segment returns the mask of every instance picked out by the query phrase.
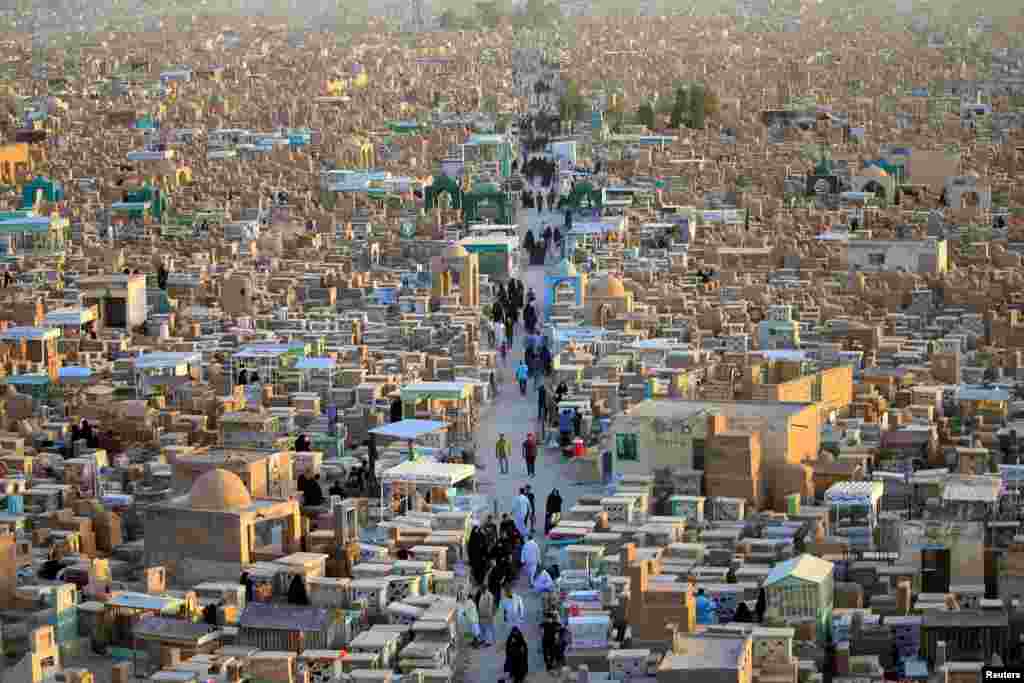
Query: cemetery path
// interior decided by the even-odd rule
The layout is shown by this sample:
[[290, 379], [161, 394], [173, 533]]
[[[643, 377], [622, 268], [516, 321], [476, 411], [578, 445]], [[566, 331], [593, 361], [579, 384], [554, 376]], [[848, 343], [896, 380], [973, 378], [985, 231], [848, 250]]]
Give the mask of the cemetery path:
[[[510, 512], [515, 495], [522, 486], [530, 484], [536, 496], [538, 541], [544, 553], [543, 520], [546, 498], [553, 488], [558, 488], [563, 500], [563, 511], [570, 509], [581, 495], [598, 491], [599, 485], [577, 485], [555, 450], [544, 451], [538, 458], [535, 479], [528, 478], [520, 446], [527, 434], [538, 430], [536, 393], [529, 390], [525, 398], [520, 395], [513, 376], [514, 365], [522, 358], [523, 347], [518, 342], [514, 353], [510, 355], [505, 375], [505, 382], [498, 397], [482, 414], [478, 434], [478, 462], [485, 468], [478, 476], [481, 491], [490, 495], [498, 512]], [[547, 681], [541, 649], [539, 624], [542, 618], [542, 602], [540, 596], [529, 588], [527, 581], [521, 575], [515, 589], [524, 599], [527, 609], [527, 623], [523, 631], [530, 650], [529, 681]], [[504, 677], [504, 637], [509, 630], [500, 623], [497, 627], [498, 642], [495, 646], [469, 652], [464, 681], [468, 683], [494, 683]], [[532, 228], [535, 236], [542, 232], [545, 224], [558, 225], [562, 216], [557, 212], [543, 212], [520, 210], [517, 220], [524, 236], [527, 228]], [[499, 475], [493, 448], [500, 433], [505, 433], [512, 445], [509, 475]], [[533, 288], [539, 300], [543, 300], [544, 282], [544, 268], [540, 266], [530, 267], [524, 264], [519, 275], [528, 289]]]

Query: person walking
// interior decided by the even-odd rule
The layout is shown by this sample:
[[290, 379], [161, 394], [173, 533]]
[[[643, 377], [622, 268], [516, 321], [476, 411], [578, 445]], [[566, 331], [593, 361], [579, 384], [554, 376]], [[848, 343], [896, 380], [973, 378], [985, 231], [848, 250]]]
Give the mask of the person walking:
[[540, 338], [538, 336], [535, 346], [533, 372], [534, 387], [540, 387], [544, 382], [545, 377], [542, 352]]
[[489, 647], [494, 645], [496, 639], [495, 632], [495, 623], [496, 605], [494, 597], [492, 593], [484, 587], [481, 590], [478, 596], [478, 605], [477, 609], [480, 628], [480, 638], [484, 647]]
[[523, 492], [529, 502], [528, 523], [531, 533], [535, 530], [536, 495], [534, 493], [531, 486], [528, 484], [524, 486]]
[[[512, 303], [510, 308], [506, 312], [506, 318], [512, 325], [513, 332], [518, 329], [521, 308], [521, 304]], [[510, 343], [512, 340], [510, 337]]]
[[557, 666], [558, 658], [558, 638], [561, 627], [561, 622], [557, 612], [547, 611], [541, 625], [542, 637], [542, 651], [547, 671], [551, 671]]
[[493, 323], [500, 323], [504, 321], [505, 295], [504, 290], [499, 289], [495, 296], [495, 300], [492, 305], [491, 318]]
[[527, 384], [530, 374], [529, 368], [525, 360], [520, 362], [520, 363], [516, 370], [516, 378], [519, 384], [521, 395], [526, 396]]
[[525, 538], [527, 531], [527, 521], [529, 514], [529, 500], [525, 494], [525, 489], [521, 488], [513, 503], [513, 520], [514, 527], [518, 534]]
[[562, 509], [562, 499], [558, 490], [554, 488], [547, 498], [546, 502], [545, 519], [545, 535], [549, 533], [552, 528], [556, 525], [559, 520]]
[[499, 565], [497, 559], [492, 559], [490, 563], [489, 568], [485, 576], [484, 585], [485, 590], [491, 594], [493, 603], [498, 606], [501, 598], [501, 589], [504, 581], [503, 566]]
[[540, 559], [540, 549], [532, 533], [531, 533], [523, 547], [521, 553], [521, 560], [526, 571], [526, 578], [530, 586], [533, 587], [534, 578], [536, 577]]
[[534, 434], [530, 432], [523, 444], [523, 456], [526, 463], [527, 474], [531, 478], [535, 477], [535, 466], [538, 450], [538, 445]]
[[500, 474], [509, 474], [510, 443], [505, 434], [501, 433], [495, 447], [495, 453], [498, 461]]
[[483, 580], [486, 569], [486, 539], [479, 525], [474, 525], [470, 533], [467, 545], [467, 552], [471, 573], [471, 577], [476, 584], [480, 584]]
[[545, 384], [541, 383], [538, 388], [538, 418], [543, 426], [545, 420], [547, 416], [547, 392]]
[[526, 614], [525, 604], [522, 597], [514, 593], [510, 585], [506, 585], [503, 590], [502, 597], [499, 604], [499, 614], [507, 633], [516, 631], [524, 626]]
[[528, 646], [520, 629], [516, 626], [511, 632], [506, 642], [506, 654], [504, 670], [511, 678], [513, 683], [523, 683], [528, 675], [529, 667], [529, 661]]
[[481, 637], [481, 630], [478, 609], [476, 602], [468, 592], [464, 592], [460, 597], [457, 609], [457, 623], [464, 638], [470, 640], [470, 647], [475, 648], [482, 647], [484, 643]]
[[559, 443], [562, 448], [567, 447], [571, 442], [571, 438], [573, 427], [573, 411], [567, 408], [559, 412]]
[[532, 303], [528, 303], [524, 308], [523, 313], [524, 324], [527, 335], [534, 335], [537, 321], [537, 315]]

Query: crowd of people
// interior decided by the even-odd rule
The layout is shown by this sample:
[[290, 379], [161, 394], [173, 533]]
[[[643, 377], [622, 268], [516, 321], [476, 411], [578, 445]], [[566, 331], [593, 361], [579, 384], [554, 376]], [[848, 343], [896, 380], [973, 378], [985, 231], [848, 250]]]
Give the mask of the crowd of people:
[[551, 159], [538, 156], [534, 156], [524, 163], [520, 170], [521, 174], [529, 180], [532, 185], [538, 183], [546, 187], [551, 187], [555, 180], [558, 169], [555, 161]]
[[[538, 502], [530, 484], [518, 488], [509, 511], [497, 517], [491, 514], [472, 529], [466, 548], [471, 589], [461, 596], [459, 614], [473, 647], [487, 648], [503, 642], [505, 649], [504, 671], [510, 681], [521, 683], [529, 673], [529, 649], [526, 637], [527, 608], [523, 596], [516, 593], [516, 585], [541, 594], [553, 593], [560, 572], [556, 563], [545, 565], [538, 539]], [[532, 386], [537, 392], [539, 431], [526, 434], [519, 446], [527, 478], [535, 478], [547, 423], [556, 416], [558, 403], [568, 395], [568, 384], [552, 382], [554, 356], [549, 341], [540, 328], [541, 316], [535, 292], [516, 277], [497, 285], [491, 311], [490, 341], [505, 365], [514, 348], [517, 334], [521, 334], [522, 355], [515, 367], [514, 378], [524, 398]], [[543, 609], [539, 619], [541, 649], [546, 667], [550, 670], [563, 665], [569, 640], [567, 631], [557, 610]], [[558, 227], [546, 226], [538, 237], [528, 229], [523, 244], [524, 252], [537, 254], [542, 266], [552, 249], [561, 249], [562, 232]], [[551, 531], [561, 519], [563, 499], [556, 487], [543, 502], [543, 537]], [[501, 432], [494, 447], [500, 476], [512, 473], [513, 441], [507, 433]], [[580, 428], [579, 419], [575, 421], [577, 435]]]
[[530, 265], [544, 266], [547, 261], [548, 257], [553, 251], [555, 256], [561, 253], [562, 248], [563, 234], [558, 226], [546, 225], [544, 229], [539, 236], [535, 236], [532, 229], [528, 229], [523, 239], [523, 249], [530, 259]]
[[[472, 590], [460, 599], [460, 617], [466, 630], [472, 637], [472, 648], [489, 648], [500, 642], [505, 642], [505, 671], [513, 681], [521, 683], [529, 672], [529, 651], [523, 630], [528, 616], [525, 601], [515, 590], [517, 579], [523, 578], [530, 589], [542, 593], [552, 593], [559, 574], [557, 564], [541, 568], [541, 550], [535, 536], [535, 497], [529, 485], [521, 488], [515, 500], [512, 515], [503, 514], [498, 523], [491, 514], [471, 531], [467, 547]], [[555, 610], [545, 610], [541, 624], [541, 648], [546, 666], [550, 670], [564, 664], [568, 641], [568, 634]], [[561, 497], [555, 489], [547, 499], [545, 529], [549, 529], [561, 510]]]
[[490, 336], [493, 344], [500, 347], [503, 359], [507, 359], [507, 355], [514, 342], [516, 329], [521, 317], [527, 315], [524, 309], [532, 307], [532, 301], [528, 303], [525, 287], [520, 280], [513, 278], [505, 284], [499, 282], [496, 289], [494, 300], [491, 305], [491, 317], [493, 324], [493, 330]]

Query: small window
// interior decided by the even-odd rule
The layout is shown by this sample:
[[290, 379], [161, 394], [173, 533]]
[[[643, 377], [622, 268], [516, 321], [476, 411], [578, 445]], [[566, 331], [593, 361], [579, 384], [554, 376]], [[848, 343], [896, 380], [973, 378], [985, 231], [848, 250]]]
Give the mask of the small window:
[[881, 266], [885, 265], [886, 258], [884, 253], [874, 253], [869, 255], [869, 264], [873, 266]]

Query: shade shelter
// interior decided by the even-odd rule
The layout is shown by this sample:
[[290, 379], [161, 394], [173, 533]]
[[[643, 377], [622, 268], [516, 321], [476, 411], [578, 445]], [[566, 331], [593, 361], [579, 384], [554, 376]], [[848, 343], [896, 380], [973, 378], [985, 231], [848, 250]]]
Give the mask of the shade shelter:
[[334, 374], [337, 366], [336, 359], [328, 357], [308, 357], [299, 359], [294, 366], [299, 373], [299, 386], [301, 392], [315, 392], [327, 398], [333, 388]]
[[84, 335], [94, 324], [98, 316], [97, 306], [88, 306], [86, 307], [70, 307], [53, 310], [47, 313], [43, 323], [44, 327], [61, 329], [62, 337], [69, 338], [78, 338]]
[[[446, 430], [449, 425], [445, 422], [441, 421], [414, 419], [405, 419], [381, 426], [369, 431], [371, 435], [404, 441], [409, 444], [409, 459], [415, 458], [415, 442], [421, 438], [436, 434], [440, 434]], [[436, 442], [441, 445], [440, 437]]]
[[[442, 435], [447, 428], [448, 424], [442, 421], [414, 419], [405, 419], [381, 426], [369, 431], [372, 439], [376, 440], [380, 438], [400, 440], [408, 443], [408, 461], [416, 461], [416, 440], [425, 439], [436, 435], [436, 438], [431, 439], [431, 445], [440, 447], [443, 443]], [[382, 495], [381, 504], [381, 514], [383, 519], [383, 512], [384, 500]], [[371, 467], [375, 468], [375, 463], [371, 463]], [[380, 481], [383, 487], [383, 476]]]
[[81, 390], [92, 382], [94, 373], [90, 368], [77, 366], [65, 366], [58, 369], [58, 383], [63, 390], [64, 396], [66, 401], [70, 398], [77, 404], [79, 394]]
[[112, 653], [124, 655], [128, 653], [133, 662], [133, 673], [139, 673], [136, 657], [138, 650], [138, 640], [135, 633], [135, 626], [145, 618], [153, 616], [180, 618], [192, 612], [196, 606], [189, 601], [171, 596], [161, 596], [132, 592], [115, 593], [104, 603], [105, 609], [98, 632], [95, 636], [103, 645], [110, 646]]
[[476, 470], [475, 465], [431, 462], [433, 461], [419, 460], [421, 461], [408, 461], [395, 466], [385, 471], [382, 477], [382, 484], [402, 483], [438, 487], [452, 487], [475, 476]]
[[384, 486], [391, 486], [403, 489], [403, 493], [414, 493], [417, 488], [426, 487], [432, 489], [441, 489], [447, 492], [461, 482], [474, 478], [476, 471], [476, 465], [449, 463], [441, 463], [425, 460], [404, 462], [386, 470], [380, 478], [381, 488], [381, 519], [384, 519]]
[[28, 360], [35, 364], [38, 372], [47, 375], [52, 379], [56, 379], [58, 372], [58, 340], [61, 334], [58, 329], [41, 327], [13, 326], [0, 332], [0, 346], [7, 347], [12, 350], [20, 349], [22, 344], [26, 346]]
[[202, 354], [198, 352], [153, 352], [136, 357], [134, 361], [133, 375], [137, 398], [144, 398], [154, 394], [171, 395], [176, 388], [190, 384], [201, 374]]
[[300, 359], [305, 357], [306, 345], [302, 343], [290, 343], [278, 344], [263, 343], [244, 346], [230, 357], [230, 361], [225, 367], [225, 371], [229, 373], [230, 386], [232, 390], [240, 378], [242, 369], [246, 370], [248, 376], [247, 381], [248, 385], [262, 385], [269, 384], [275, 386], [275, 393], [288, 393], [285, 384], [295, 373], [295, 365]]
[[368, 432], [380, 436], [412, 442], [421, 437], [430, 434], [439, 432], [447, 428], [447, 423], [441, 421], [414, 419], [404, 419], [399, 421], [388, 424], [373, 429]]
[[14, 386], [19, 393], [29, 395], [37, 402], [42, 402], [47, 401], [50, 397], [53, 384], [51, 378], [45, 374], [34, 374], [26, 374], [14, 375], [7, 377], [2, 380], [4, 384]]

